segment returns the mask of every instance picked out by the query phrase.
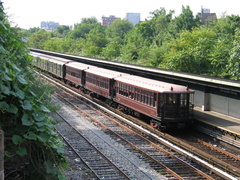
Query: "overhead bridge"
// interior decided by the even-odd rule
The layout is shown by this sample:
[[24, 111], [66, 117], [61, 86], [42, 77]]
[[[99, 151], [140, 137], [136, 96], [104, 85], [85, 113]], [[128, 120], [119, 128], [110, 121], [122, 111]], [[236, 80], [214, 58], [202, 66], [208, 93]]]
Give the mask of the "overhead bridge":
[[238, 118], [240, 117], [240, 81], [231, 80], [212, 77], [201, 75], [197, 75], [189, 73], [180, 72], [162, 69], [149, 67], [130, 64], [123, 63], [90, 57], [80, 56], [71, 55], [53, 52], [36, 49], [31, 49], [31, 51], [47, 54], [73, 60], [106, 68], [120, 71], [130, 73], [136, 75], [168, 82], [187, 86], [191, 89], [195, 90], [194, 101], [195, 106], [199, 107], [204, 111], [209, 111], [209, 110], [221, 113], [230, 116]]

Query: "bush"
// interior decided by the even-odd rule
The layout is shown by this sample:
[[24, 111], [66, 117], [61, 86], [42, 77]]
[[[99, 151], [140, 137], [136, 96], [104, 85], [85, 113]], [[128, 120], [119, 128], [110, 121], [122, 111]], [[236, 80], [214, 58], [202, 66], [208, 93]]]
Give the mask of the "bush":
[[17, 177], [20, 179], [29, 179], [34, 176], [34, 179], [64, 179], [64, 178], [59, 169], [66, 164], [63, 155], [63, 144], [57, 135], [54, 129], [53, 120], [49, 116], [51, 110], [49, 94], [51, 89], [36, 81], [35, 75], [27, 68], [31, 59], [28, 53], [28, 51], [20, 40], [16, 38], [7, 20], [1, 5], [0, 6], [0, 74], [1, 78], [0, 85], [0, 115], [1, 119], [0, 123], [0, 127], [5, 133], [5, 179], [13, 179]]

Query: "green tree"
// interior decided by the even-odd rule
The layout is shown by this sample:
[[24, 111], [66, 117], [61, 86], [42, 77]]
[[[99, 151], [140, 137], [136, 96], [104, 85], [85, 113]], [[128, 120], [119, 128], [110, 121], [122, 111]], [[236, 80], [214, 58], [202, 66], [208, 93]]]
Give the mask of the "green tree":
[[113, 60], [120, 56], [122, 44], [123, 40], [119, 37], [114, 37], [116, 38], [112, 38], [110, 42], [107, 43], [105, 48], [103, 48], [102, 55], [104, 58]]
[[44, 43], [48, 40], [50, 39], [50, 35], [51, 33], [44, 30], [40, 30], [32, 34], [27, 43], [29, 47], [34, 48], [43, 49], [44, 47]]
[[[1, 79], [0, 84], [0, 115], [1, 119], [0, 123], [0, 127], [5, 133], [5, 157], [4, 170], [7, 176], [6, 178], [17, 177], [20, 179], [30, 179], [34, 176], [34, 179], [64, 179], [59, 169], [59, 168], [65, 164], [63, 153], [62, 143], [54, 130], [53, 120], [48, 115], [51, 109], [50, 104], [50, 96], [46, 95], [50, 89], [43, 89], [43, 84], [36, 81], [34, 73], [29, 70], [28, 67], [30, 60], [28, 55], [29, 51], [26, 49], [21, 40], [16, 37], [6, 19], [2, 8], [0, 5], [0, 75]], [[22, 176], [18, 173], [20, 172], [24, 175]]]
[[83, 49], [83, 53], [88, 56], [99, 56], [104, 48], [106, 47], [107, 41], [105, 34], [101, 32], [101, 28], [96, 28], [92, 30], [86, 35], [86, 43]]
[[59, 46], [61, 40], [58, 38], [52, 38], [50, 39], [45, 42], [43, 48], [44, 46], [44, 50], [46, 50], [58, 52], [63, 52], [61, 51], [60, 50], [60, 46], [59, 48], [60, 44]]
[[[124, 41], [124, 45], [122, 47], [121, 58], [127, 62], [131, 62], [132, 60], [137, 61], [135, 60], [143, 59], [148, 57], [148, 48], [147, 48], [150, 44], [148, 40], [144, 38], [142, 34], [137, 27], [135, 27], [129, 31], [125, 37]], [[141, 49], [144, 48], [144, 50]], [[135, 61], [134, 63], [136, 63]]]
[[176, 17], [174, 21], [176, 24], [177, 31], [180, 32], [183, 30], [187, 30], [191, 31], [194, 27], [199, 27], [200, 23], [200, 19], [201, 18], [197, 17], [194, 18], [193, 14], [189, 6], [186, 7], [186, 9], [183, 5], [182, 8], [182, 13], [177, 17]]
[[227, 77], [228, 75], [228, 74], [226, 70], [226, 65], [228, 64], [229, 54], [233, 46], [232, 40], [222, 36], [218, 37], [217, 38], [215, 44], [211, 49], [210, 55], [211, 54], [210, 58], [212, 69], [211, 74], [208, 75], [223, 77]]
[[75, 24], [74, 30], [69, 33], [69, 37], [73, 39], [82, 38], [86, 38], [86, 35], [93, 29], [97, 27], [100, 27], [101, 25], [97, 20], [96, 18], [83, 18], [80, 24]]
[[[227, 78], [232, 76], [232, 73], [227, 69], [231, 67], [236, 67], [236, 63], [234, 66], [229, 59], [231, 55], [232, 57], [232, 51], [233, 53], [236, 49], [235, 48], [237, 36], [235, 33], [238, 32], [237, 29], [240, 28], [240, 17], [235, 15], [227, 16], [223, 15], [218, 21], [214, 27], [213, 28], [217, 35], [217, 41], [216, 45], [212, 48], [212, 57], [211, 62], [213, 66], [214, 72], [212, 75], [216, 76], [225, 77]], [[236, 73], [235, 69], [232, 71]]]
[[220, 36], [226, 36], [228, 38], [233, 38], [234, 34], [235, 36], [236, 30], [236, 29], [240, 28], [240, 16], [238, 15], [233, 15], [229, 16], [223, 15], [218, 21], [214, 27], [214, 29], [219, 35]]
[[106, 36], [111, 39], [112, 38], [119, 37], [123, 40], [127, 33], [127, 32], [133, 28], [133, 24], [126, 19], [120, 20], [122, 19], [118, 19], [114, 21], [106, 30]]
[[27, 31], [32, 34], [37, 32], [41, 30], [39, 27], [34, 27], [32, 28], [31, 28]]
[[153, 26], [153, 21], [149, 20], [146, 20], [140, 23], [137, 23], [134, 28], [138, 29], [138, 30], [141, 35], [145, 40], [150, 42], [151, 44], [154, 36], [154, 31], [155, 33]]
[[230, 52], [230, 55], [227, 66], [226, 65], [227, 69], [227, 70], [230, 75], [231, 79], [238, 80], [240, 80], [240, 29], [237, 29], [235, 35], [234, 41], [233, 43], [233, 47]]
[[55, 29], [53, 33], [54, 33], [56, 37], [66, 37], [66, 36], [70, 31], [70, 27], [65, 25], [60, 25], [62, 26], [59, 26]]
[[170, 35], [169, 26], [171, 24], [172, 20], [172, 16], [174, 12], [175, 11], [170, 11], [169, 14], [167, 14], [165, 8], [160, 8], [160, 10], [154, 10], [156, 11], [149, 13], [152, 15], [151, 24], [154, 36], [153, 39], [153, 43], [159, 46], [161, 46], [163, 42], [172, 38]]
[[212, 30], [204, 28], [198, 28], [191, 31], [184, 31], [178, 35], [179, 37], [166, 44], [166, 50], [164, 54], [164, 58], [163, 63], [159, 66], [169, 69], [180, 71], [189, 72], [197, 74], [211, 74], [213, 69], [211, 62], [211, 49], [215, 46], [216, 42], [216, 33]]

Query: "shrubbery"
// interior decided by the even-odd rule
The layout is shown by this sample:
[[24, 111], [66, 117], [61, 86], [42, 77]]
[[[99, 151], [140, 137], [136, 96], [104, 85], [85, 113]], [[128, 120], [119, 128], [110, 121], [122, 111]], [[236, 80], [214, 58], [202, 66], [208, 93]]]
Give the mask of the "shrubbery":
[[4, 165], [5, 169], [5, 179], [50, 179], [64, 179], [64, 178], [59, 169], [66, 164], [63, 154], [63, 144], [55, 132], [53, 121], [49, 116], [50, 112], [54, 109], [50, 105], [50, 96], [51, 88], [44, 85], [39, 81], [37, 79], [32, 71], [27, 68], [31, 59], [29, 55], [28, 56], [29, 50], [23, 45], [22, 41], [17, 38], [9, 24], [3, 10], [2, 6], [0, 4], [0, 74], [1, 78], [0, 85], [0, 115], [1, 119], [0, 123], [0, 127], [5, 133], [5, 161]]

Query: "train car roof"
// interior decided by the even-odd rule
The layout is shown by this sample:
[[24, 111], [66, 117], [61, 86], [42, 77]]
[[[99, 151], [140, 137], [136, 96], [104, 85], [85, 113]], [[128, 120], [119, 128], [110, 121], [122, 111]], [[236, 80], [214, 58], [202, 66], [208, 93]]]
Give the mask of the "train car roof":
[[110, 79], [121, 76], [128, 75], [129, 75], [129, 74], [116, 71], [102, 68], [99, 67], [95, 68], [91, 68], [84, 71], [87, 73], [96, 74], [94, 75], [105, 77]]
[[78, 62], [70, 61], [72, 62], [67, 63], [66, 66], [69, 67], [80, 70], [84, 70], [92, 68], [96, 68], [96, 66], [94, 66], [82, 63]]
[[130, 85], [148, 90], [163, 93], [194, 93], [194, 91], [189, 89], [187, 89], [189, 88], [184, 86], [168, 83], [164, 82], [146, 78], [138, 76], [132, 75], [128, 75], [130, 76], [124, 76], [116, 77], [115, 80], [119, 82], [125, 83]]
[[73, 60], [68, 60], [63, 58], [48, 56], [49, 55], [44, 55], [36, 53], [31, 53], [31, 55], [35, 56], [33, 57], [38, 57], [43, 60], [47, 60], [47, 61], [62, 65], [68, 62], [69, 62]]
[[42, 58], [40, 59], [44, 59], [50, 62], [52, 62], [56, 64], [63, 65], [67, 63], [68, 61], [69, 63], [69, 60], [59, 59], [57, 59], [53, 58], [55, 59], [49, 58], [50, 59], [46, 58]]

